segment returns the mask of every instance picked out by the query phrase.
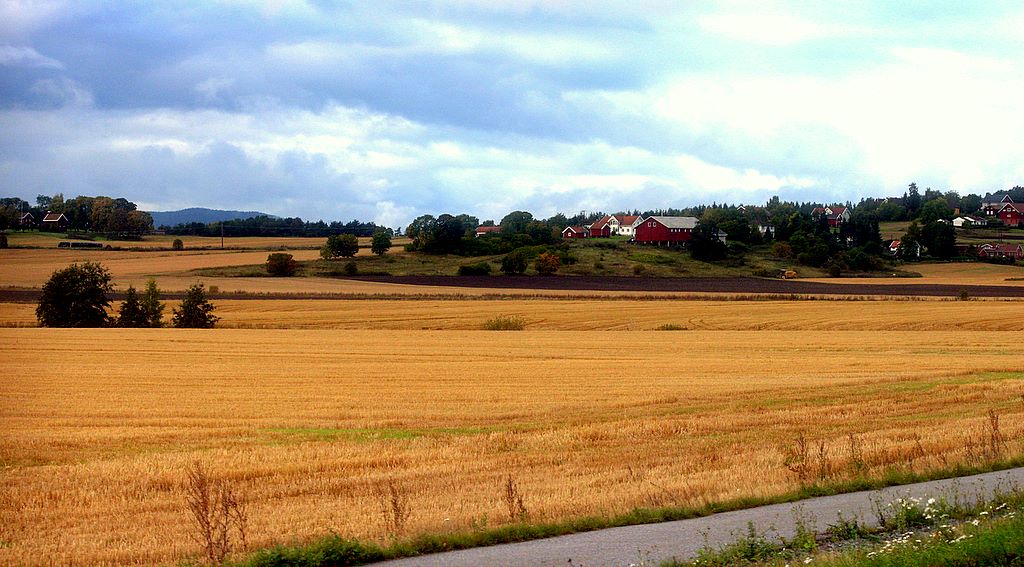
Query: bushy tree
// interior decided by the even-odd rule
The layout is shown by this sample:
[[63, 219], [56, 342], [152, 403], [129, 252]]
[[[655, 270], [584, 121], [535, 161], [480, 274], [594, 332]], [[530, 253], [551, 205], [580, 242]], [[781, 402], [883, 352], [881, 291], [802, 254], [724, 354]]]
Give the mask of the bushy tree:
[[691, 255], [694, 259], [702, 261], [711, 261], [723, 259], [728, 255], [728, 248], [718, 237], [718, 228], [712, 223], [699, 223], [693, 233], [693, 237], [689, 243], [689, 247]]
[[514, 250], [503, 257], [500, 270], [506, 274], [519, 274], [524, 273], [528, 265], [528, 259], [525, 253], [521, 250]]
[[339, 257], [353, 257], [358, 253], [359, 247], [358, 239], [355, 235], [346, 233], [329, 236], [325, 245], [321, 250], [321, 257], [327, 259]]
[[538, 255], [535, 261], [535, 268], [538, 273], [542, 275], [550, 275], [555, 273], [559, 268], [561, 264], [560, 258], [556, 255], [548, 252], [545, 252]]
[[102, 327], [109, 324], [110, 318], [106, 310], [110, 304], [109, 294], [113, 288], [109, 271], [100, 264], [87, 262], [81, 265], [75, 264], [54, 272], [42, 288], [42, 294], [36, 310], [36, 317], [42, 327]]
[[183, 250], [184, 246], [183, 241], [177, 238], [173, 240], [172, 245], [172, 250], [178, 251]]
[[155, 328], [163, 327], [163, 322], [162, 317], [165, 306], [160, 300], [160, 292], [154, 279], [150, 279], [147, 283], [146, 289], [141, 301], [142, 308], [145, 314], [146, 320], [146, 327]]
[[215, 308], [206, 298], [204, 287], [201, 283], [196, 283], [189, 288], [178, 309], [173, 310], [172, 325], [177, 328], [212, 328], [220, 318], [212, 314]]
[[371, 244], [371, 251], [378, 256], [384, 255], [391, 248], [392, 244], [390, 235], [384, 231], [378, 231], [373, 234]]
[[116, 323], [117, 327], [128, 327], [132, 328], [145, 327], [149, 327], [149, 323], [147, 315], [137, 292], [134, 286], [129, 286], [126, 292], [125, 298], [120, 306]]
[[291, 276], [295, 273], [297, 265], [292, 254], [284, 253], [271, 253], [268, 257], [266, 263], [266, 269], [268, 273], [274, 276]]

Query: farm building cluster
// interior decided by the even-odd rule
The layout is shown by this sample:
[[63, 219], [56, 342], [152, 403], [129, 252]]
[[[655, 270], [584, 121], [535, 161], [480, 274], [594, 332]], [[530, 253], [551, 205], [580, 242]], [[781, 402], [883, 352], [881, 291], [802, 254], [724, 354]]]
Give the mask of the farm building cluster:
[[[661, 246], [684, 245], [693, 238], [695, 230], [699, 224], [699, 219], [691, 216], [661, 216], [653, 215], [645, 217], [637, 215], [626, 215], [606, 215], [589, 225], [566, 227], [562, 232], [562, 237], [566, 239], [595, 238], [618, 236], [629, 236], [631, 242]], [[718, 230], [717, 236], [722, 242], [726, 242], [727, 234]]]

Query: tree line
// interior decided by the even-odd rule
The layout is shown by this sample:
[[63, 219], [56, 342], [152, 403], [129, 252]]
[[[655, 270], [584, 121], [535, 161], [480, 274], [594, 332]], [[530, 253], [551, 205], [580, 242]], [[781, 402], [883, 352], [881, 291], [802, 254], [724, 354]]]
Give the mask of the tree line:
[[34, 205], [22, 199], [15, 197], [0, 198], [0, 229], [21, 227], [20, 220], [25, 213], [31, 213], [33, 220], [32, 228], [39, 228], [46, 213], [63, 213], [68, 222], [68, 229], [73, 230], [112, 234], [139, 235], [153, 230], [153, 220], [150, 214], [139, 210], [135, 203], [123, 198], [115, 198], [104, 196], [81, 196], [65, 200], [63, 194], [59, 193], [52, 196], [38, 195]]

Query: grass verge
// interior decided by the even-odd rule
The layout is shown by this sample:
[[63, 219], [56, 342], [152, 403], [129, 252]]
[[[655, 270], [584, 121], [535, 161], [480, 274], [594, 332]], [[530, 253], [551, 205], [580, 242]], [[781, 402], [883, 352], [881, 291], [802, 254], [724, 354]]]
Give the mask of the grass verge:
[[694, 507], [668, 507], [653, 509], [636, 509], [621, 515], [609, 517], [588, 517], [559, 522], [538, 524], [520, 523], [487, 530], [437, 535], [423, 535], [393, 542], [385, 546], [346, 538], [333, 534], [311, 543], [279, 546], [257, 552], [232, 564], [238, 567], [307, 567], [360, 565], [377, 561], [507, 543], [519, 542], [608, 528], [678, 520], [707, 516], [712, 514], [773, 504], [793, 502], [807, 498], [867, 490], [970, 475], [1024, 466], [1024, 456], [977, 466], [960, 466], [923, 473], [892, 469], [880, 477], [857, 479], [834, 483], [806, 486], [794, 491], [768, 498], [746, 497]]

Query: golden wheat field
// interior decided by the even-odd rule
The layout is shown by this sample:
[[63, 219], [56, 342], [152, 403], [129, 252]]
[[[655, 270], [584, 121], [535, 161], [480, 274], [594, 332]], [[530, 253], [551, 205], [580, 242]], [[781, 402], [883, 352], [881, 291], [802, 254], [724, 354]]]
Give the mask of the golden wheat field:
[[[852, 301], [832, 300], [772, 301], [726, 300], [640, 300], [623, 297], [561, 299], [553, 298], [457, 299], [354, 299], [350, 300], [216, 299], [219, 328], [265, 329], [434, 330], [480, 330], [486, 321], [496, 316], [516, 317], [530, 330], [598, 331], [642, 331], [671, 326], [680, 331], [699, 330], [815, 330], [895, 331], [904, 330], [933, 331], [1024, 331], [1024, 300], [989, 300], [966, 303], [939, 299], [905, 300], [892, 299]], [[35, 303], [0, 303], [0, 326], [17, 327], [36, 326]], [[168, 301], [168, 315], [178, 302]]]
[[[377, 501], [379, 486], [392, 482], [410, 510], [402, 535], [493, 527], [511, 521], [501, 493], [509, 476], [516, 480], [531, 522], [620, 513], [638, 506], [682, 505], [746, 495], [771, 495], [794, 488], [798, 482], [783, 455], [801, 434], [827, 445], [825, 475], [843, 477], [856, 461], [876, 472], [894, 465], [921, 470], [984, 459], [989, 410], [997, 412], [1005, 442], [998, 450], [1019, 453], [1024, 432], [1024, 370], [1019, 331], [876, 330], [821, 330], [712, 331], [463, 331], [222, 329], [207, 331], [160, 329], [132, 330], [0, 329], [0, 352], [5, 378], [0, 384], [0, 564], [170, 564], [199, 553], [189, 536], [184, 490], [187, 467], [197, 460], [235, 487], [249, 510], [249, 548], [312, 539], [332, 531], [345, 536], [385, 541], [389, 531]], [[606, 313], [622, 316], [619, 302], [603, 302]], [[841, 311], [862, 303], [819, 302]], [[1020, 316], [1019, 304], [992, 302]], [[849, 451], [851, 433], [858, 450]]]

